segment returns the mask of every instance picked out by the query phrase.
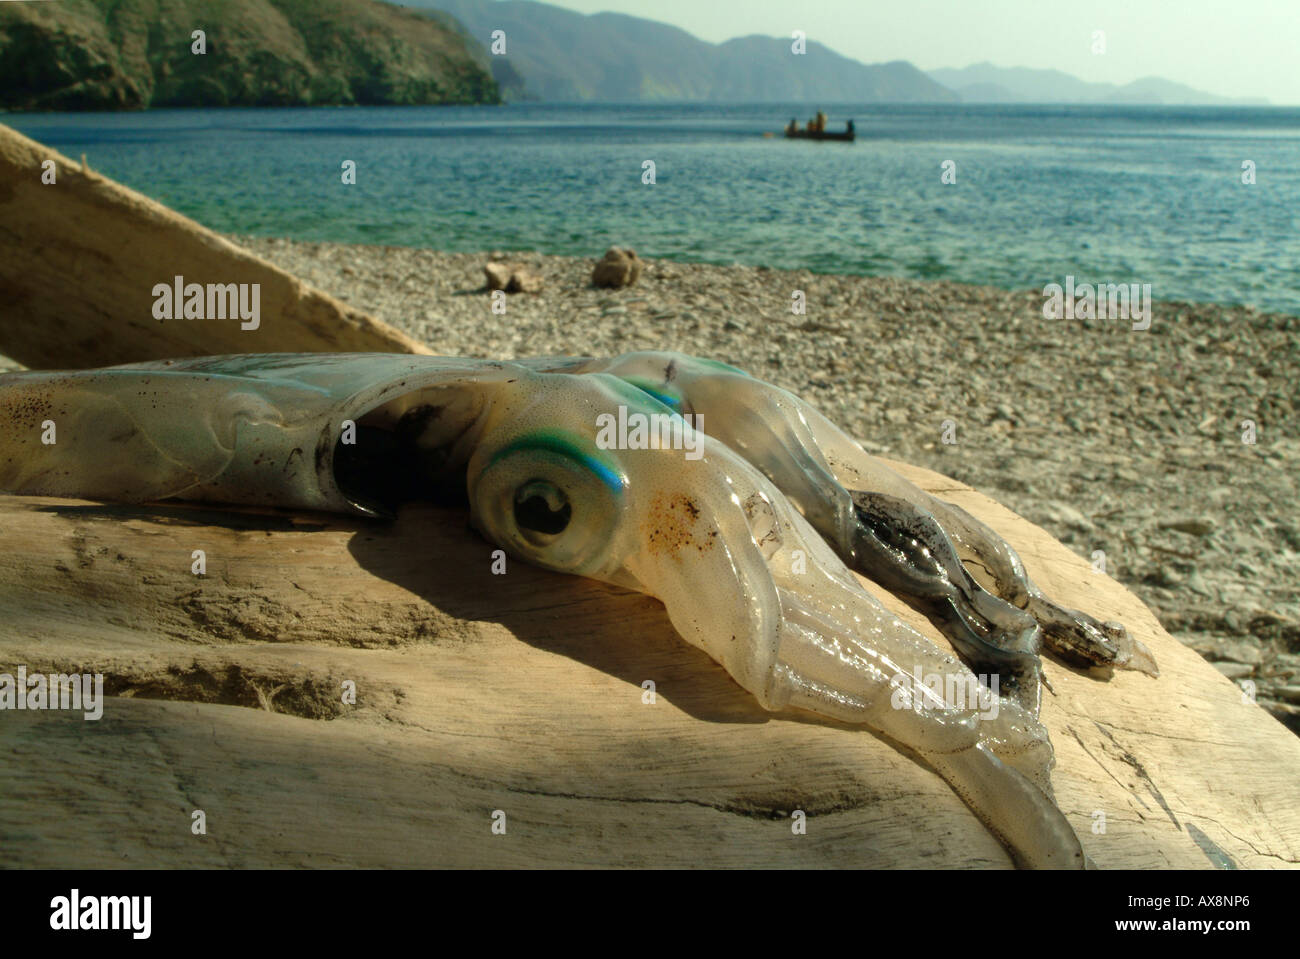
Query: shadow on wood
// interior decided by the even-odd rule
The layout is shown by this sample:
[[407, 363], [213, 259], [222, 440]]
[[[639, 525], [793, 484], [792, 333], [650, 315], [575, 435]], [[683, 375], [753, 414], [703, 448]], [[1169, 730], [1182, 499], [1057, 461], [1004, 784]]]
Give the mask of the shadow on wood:
[[[468, 529], [462, 511], [411, 506], [391, 525], [284, 512], [231, 511], [176, 504], [137, 507], [7, 496], [0, 500], [7, 549], [0, 557], [0, 669], [102, 671], [110, 696], [97, 723], [68, 712], [10, 712], [0, 726], [0, 828], [12, 866], [543, 866], [1010, 867], [1006, 852], [937, 775], [880, 737], [804, 714], [765, 712], [706, 656], [678, 639], [657, 601], [512, 562], [504, 575], [492, 575], [492, 547]], [[1019, 550], [1033, 576], [1055, 599], [1123, 623], [1155, 652], [1163, 676], [1077, 671], [1049, 661], [1043, 717], [1057, 748], [1057, 800], [1099, 867], [1279, 867], [1300, 861], [1300, 742], [1193, 652], [1169, 636], [1136, 598], [1037, 528], [972, 490], [927, 471], [895, 463], [908, 477], [984, 519]], [[889, 608], [940, 643], [931, 625], [887, 594], [868, 586]], [[792, 834], [790, 813], [807, 813], [807, 835]], [[206, 814], [207, 836], [191, 835], [191, 813]], [[206, 576], [192, 574], [193, 550], [205, 551]], [[356, 683], [356, 706], [341, 703], [344, 682]], [[496, 810], [505, 813], [506, 835], [491, 832]]]

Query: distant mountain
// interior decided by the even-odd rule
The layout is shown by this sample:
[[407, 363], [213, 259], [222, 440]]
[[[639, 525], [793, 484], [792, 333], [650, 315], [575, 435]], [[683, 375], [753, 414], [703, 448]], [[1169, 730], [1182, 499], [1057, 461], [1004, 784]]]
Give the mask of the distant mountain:
[[[474, 44], [447, 18], [431, 17], [370, 0], [61, 0], [35, 3], [0, 3], [0, 107], [23, 110], [90, 110], [219, 105], [423, 104], [500, 102], [498, 87], [489, 72], [486, 51]], [[198, 28], [206, 33], [206, 54], [193, 54], [191, 33]]]
[[1249, 105], [1266, 104], [1264, 99], [1231, 99], [1203, 92], [1181, 84], [1155, 77], [1143, 78], [1124, 85], [1088, 82], [1061, 71], [1049, 69], [1003, 68], [986, 62], [959, 69], [940, 69], [928, 71], [930, 77], [959, 95], [964, 102], [1015, 103], [1107, 103], [1197, 105], [1236, 104]]
[[505, 86], [500, 70], [508, 65], [523, 82], [524, 96], [548, 101], [909, 102], [956, 102], [957, 96], [910, 64], [902, 61], [870, 66], [840, 55], [817, 42], [808, 41], [804, 56], [791, 53], [791, 38], [748, 36], [713, 45], [680, 29], [657, 21], [611, 13], [585, 15], [547, 4], [517, 0], [399, 0], [405, 7], [446, 11], [464, 24], [475, 39], [487, 46], [495, 29], [506, 32], [506, 55], [491, 57], [494, 76]]
[[1267, 105], [1269, 101], [1265, 98], [1229, 98], [1212, 95], [1185, 85], [1157, 77], [1144, 77], [1120, 87], [1107, 98], [1108, 102], [1181, 105]]
[[497, 85], [500, 98], [511, 100], [527, 99], [523, 79], [506, 57], [490, 55], [484, 43], [474, 36], [468, 28], [449, 13], [434, 9], [412, 9], [414, 15], [430, 18], [461, 38], [469, 54], [480, 67], [491, 76]]

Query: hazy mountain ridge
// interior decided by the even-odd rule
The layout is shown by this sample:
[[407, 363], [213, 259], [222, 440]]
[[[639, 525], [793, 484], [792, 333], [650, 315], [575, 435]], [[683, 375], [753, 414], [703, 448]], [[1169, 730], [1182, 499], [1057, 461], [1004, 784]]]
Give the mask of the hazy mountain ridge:
[[[0, 3], [0, 107], [23, 110], [63, 110], [139, 109], [148, 107], [478, 103], [500, 102], [498, 87], [490, 74], [486, 53], [444, 18], [426, 16], [370, 0], [61, 0], [53, 3]], [[207, 53], [191, 52], [193, 30], [205, 30]]]
[[[616, 13], [586, 15], [549, 4], [519, 0], [60, 0], [56, 2], [0, 3], [0, 109], [137, 109], [151, 106], [496, 103], [505, 98], [554, 101], [643, 102], [979, 103], [1262, 104], [1268, 100], [1223, 98], [1154, 76], [1122, 85], [1086, 82], [1061, 71], [998, 67], [989, 63], [923, 72], [907, 61], [865, 65], [809, 39], [804, 56], [793, 55], [789, 38], [750, 35], [714, 45], [667, 23]], [[190, 33], [204, 28], [209, 49], [201, 57], [190, 52]], [[488, 52], [493, 30], [505, 30], [508, 51], [501, 57]]]
[[1158, 77], [1145, 77], [1123, 85], [1085, 81], [1059, 70], [1016, 67], [1000, 67], [984, 62], [959, 69], [939, 69], [927, 71], [930, 77], [959, 95], [964, 102], [982, 103], [1104, 103], [1190, 105], [1263, 105], [1269, 102], [1262, 98], [1230, 98], [1218, 96]]
[[464, 24], [477, 41], [488, 46], [493, 30], [506, 31], [507, 53], [491, 60], [508, 62], [523, 79], [527, 97], [551, 101], [718, 101], [741, 102], [811, 101], [902, 102], [956, 102], [957, 96], [906, 61], [869, 65], [845, 57], [810, 38], [804, 55], [793, 55], [790, 38], [747, 36], [713, 45], [675, 27], [661, 22], [615, 13], [582, 14], [551, 5], [523, 0], [399, 0], [407, 8], [446, 11]]

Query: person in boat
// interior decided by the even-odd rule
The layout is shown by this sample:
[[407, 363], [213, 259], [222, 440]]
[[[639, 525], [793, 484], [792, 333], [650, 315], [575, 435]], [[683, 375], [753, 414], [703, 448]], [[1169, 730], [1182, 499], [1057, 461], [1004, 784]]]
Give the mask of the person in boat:
[[846, 125], [846, 131], [850, 136], [855, 135], [855, 127], [854, 122], [851, 118]]
[[787, 136], [794, 136], [798, 131], [797, 118], [792, 118], [785, 131]]
[[826, 116], [823, 112], [819, 110], [816, 115], [817, 132], [821, 133], [825, 132]]

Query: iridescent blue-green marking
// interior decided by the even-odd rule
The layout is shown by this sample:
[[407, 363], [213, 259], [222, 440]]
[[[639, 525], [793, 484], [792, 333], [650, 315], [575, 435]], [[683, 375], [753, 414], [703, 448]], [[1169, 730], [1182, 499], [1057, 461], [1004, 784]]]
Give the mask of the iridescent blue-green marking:
[[580, 435], [556, 430], [547, 430], [527, 435], [507, 445], [493, 455], [489, 465], [515, 452], [522, 451], [549, 453], [579, 463], [595, 475], [616, 494], [622, 494], [628, 484], [628, 478], [615, 461], [585, 446]]
[[629, 412], [675, 416], [682, 415], [666, 403], [657, 395], [637, 385], [632, 379], [611, 375], [602, 375], [608, 388], [624, 401]]
[[632, 377], [628, 376], [621, 379], [665, 406], [671, 411], [677, 414], [681, 414], [682, 397], [676, 392], [664, 392], [668, 388], [654, 381], [640, 377]]

